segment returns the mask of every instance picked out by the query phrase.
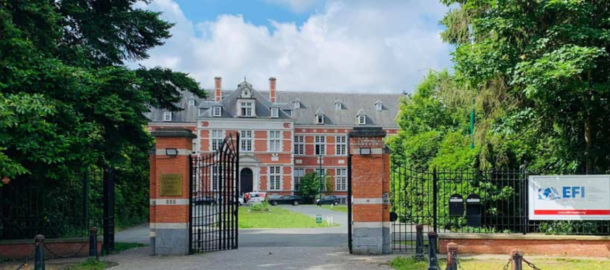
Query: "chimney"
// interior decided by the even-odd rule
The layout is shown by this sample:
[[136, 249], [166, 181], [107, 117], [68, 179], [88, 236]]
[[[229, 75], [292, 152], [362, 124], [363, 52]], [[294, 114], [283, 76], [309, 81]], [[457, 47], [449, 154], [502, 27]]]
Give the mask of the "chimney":
[[215, 101], [217, 102], [221, 102], [222, 98], [221, 86], [222, 84], [222, 78], [220, 77], [215, 77]]
[[276, 103], [276, 79], [275, 77], [271, 77], [269, 80], [270, 88], [270, 94], [269, 98], [271, 103]]

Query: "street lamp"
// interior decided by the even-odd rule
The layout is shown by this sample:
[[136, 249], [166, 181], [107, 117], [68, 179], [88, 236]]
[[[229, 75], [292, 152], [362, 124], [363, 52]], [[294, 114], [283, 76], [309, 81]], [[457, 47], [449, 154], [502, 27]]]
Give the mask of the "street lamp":
[[322, 153], [320, 150], [319, 157], [319, 183], [320, 181], [319, 188], [319, 192], [320, 196], [319, 200], [321, 203], [322, 199], [323, 182], [322, 165]]

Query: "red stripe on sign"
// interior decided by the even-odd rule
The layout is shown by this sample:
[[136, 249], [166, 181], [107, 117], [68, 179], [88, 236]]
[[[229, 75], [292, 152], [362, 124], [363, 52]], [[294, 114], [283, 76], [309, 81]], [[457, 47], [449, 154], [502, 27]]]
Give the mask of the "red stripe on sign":
[[610, 215], [610, 210], [536, 210], [535, 209], [534, 214], [539, 215]]

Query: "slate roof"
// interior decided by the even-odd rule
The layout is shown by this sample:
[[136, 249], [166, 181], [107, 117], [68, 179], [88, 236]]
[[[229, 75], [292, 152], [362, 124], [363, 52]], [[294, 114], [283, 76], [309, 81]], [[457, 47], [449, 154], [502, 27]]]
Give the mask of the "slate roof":
[[[172, 113], [172, 123], [194, 123], [201, 119], [237, 118], [237, 103], [240, 98], [242, 90], [247, 89], [251, 91], [253, 100], [256, 104], [256, 114], [258, 118], [270, 118], [270, 107], [280, 107], [280, 116], [273, 119], [294, 119], [296, 125], [316, 125], [314, 121], [316, 113], [323, 112], [325, 117], [323, 126], [357, 126], [357, 121], [357, 115], [364, 112], [367, 117], [366, 124], [358, 126], [379, 126], [387, 128], [398, 128], [395, 119], [399, 110], [399, 103], [404, 94], [375, 94], [320, 92], [290, 91], [277, 91], [277, 103], [273, 104], [268, 100], [269, 91], [257, 91], [248, 82], [241, 82], [237, 90], [229, 91], [223, 90], [223, 98], [220, 103], [214, 101], [214, 91], [208, 91], [208, 99], [195, 98], [189, 92], [177, 105], [185, 110]], [[153, 122], [163, 122], [163, 110], [154, 109], [146, 116]], [[222, 106], [222, 117], [213, 117], [211, 113], [214, 106]], [[293, 108], [292, 101], [299, 101], [302, 106], [297, 109]], [[196, 99], [196, 106], [188, 106], [188, 99]], [[375, 104], [382, 102], [382, 110], [377, 112]], [[340, 110], [336, 110], [335, 103], [339, 101], [342, 105]], [[204, 114], [199, 115], [200, 108]]]

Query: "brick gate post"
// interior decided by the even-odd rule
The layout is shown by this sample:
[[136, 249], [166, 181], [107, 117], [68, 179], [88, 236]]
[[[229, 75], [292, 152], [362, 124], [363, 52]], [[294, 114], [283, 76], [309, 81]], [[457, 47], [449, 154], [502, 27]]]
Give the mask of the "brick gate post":
[[189, 216], [189, 156], [192, 150], [192, 139], [197, 137], [189, 129], [161, 129], [151, 133], [156, 139], [155, 149], [150, 157], [150, 244], [152, 255], [183, 255], [189, 253], [189, 236], [188, 232]]
[[353, 216], [353, 253], [361, 255], [378, 254], [387, 254], [391, 253], [390, 244], [389, 192], [390, 188], [390, 160], [389, 151], [385, 146], [383, 140], [387, 133], [380, 128], [374, 127], [357, 127], [349, 133], [350, 152], [352, 156], [352, 174]]

